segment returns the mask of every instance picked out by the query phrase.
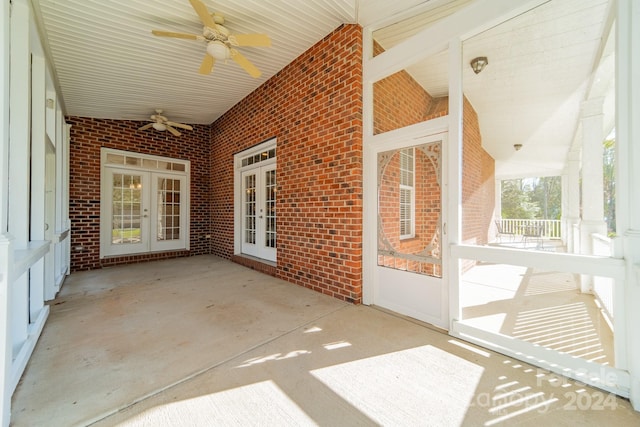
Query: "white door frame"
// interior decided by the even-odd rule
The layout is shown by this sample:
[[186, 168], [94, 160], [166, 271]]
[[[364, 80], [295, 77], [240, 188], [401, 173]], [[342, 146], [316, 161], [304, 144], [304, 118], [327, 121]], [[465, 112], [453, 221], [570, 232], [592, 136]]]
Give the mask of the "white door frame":
[[[243, 190], [244, 186], [243, 181], [243, 173], [246, 171], [255, 170], [258, 175], [266, 167], [277, 170], [277, 157], [270, 157], [275, 154], [277, 143], [277, 138], [272, 138], [234, 155], [234, 254], [238, 255], [242, 255], [243, 251], [243, 205], [244, 197]], [[259, 257], [264, 257], [263, 259], [268, 262], [277, 262], [277, 248], [263, 253], [249, 254]], [[253, 156], [260, 158], [260, 160], [243, 165], [243, 161]], [[264, 156], [264, 154], [271, 152], [270, 156]]]
[[[190, 209], [189, 205], [190, 167], [190, 161], [111, 149], [101, 148], [101, 193], [100, 220], [100, 258], [152, 252], [175, 250], [189, 250], [190, 244]], [[141, 233], [147, 233], [148, 237], [142, 236], [140, 243], [117, 246], [112, 245], [112, 192], [113, 172], [140, 176], [142, 193], [141, 206]], [[160, 214], [158, 204], [158, 178], [166, 178], [180, 181], [179, 195], [180, 199], [179, 221], [180, 233], [178, 239], [158, 240], [156, 225]]]
[[[277, 257], [276, 248], [269, 247], [266, 243], [267, 224], [268, 216], [266, 211], [267, 195], [265, 173], [276, 170], [276, 164], [272, 162], [265, 165], [261, 164], [253, 168], [242, 170], [242, 201], [243, 207], [241, 215], [242, 222], [241, 233], [242, 238], [241, 247], [241, 253], [270, 261], [275, 262]], [[252, 202], [255, 203], [255, 231], [254, 243], [247, 243], [246, 211], [247, 197], [246, 184], [246, 177], [251, 175], [255, 176], [255, 200]]]

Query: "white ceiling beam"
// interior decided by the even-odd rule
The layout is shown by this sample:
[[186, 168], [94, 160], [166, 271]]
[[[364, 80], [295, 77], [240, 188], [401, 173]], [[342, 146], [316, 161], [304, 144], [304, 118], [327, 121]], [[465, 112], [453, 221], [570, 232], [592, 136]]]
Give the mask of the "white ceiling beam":
[[364, 82], [374, 82], [400, 71], [421, 60], [447, 49], [449, 40], [456, 38], [464, 40], [510, 18], [518, 15], [549, 1], [547, 0], [477, 0], [458, 12], [439, 21], [383, 53], [366, 61], [367, 65], [364, 69]]

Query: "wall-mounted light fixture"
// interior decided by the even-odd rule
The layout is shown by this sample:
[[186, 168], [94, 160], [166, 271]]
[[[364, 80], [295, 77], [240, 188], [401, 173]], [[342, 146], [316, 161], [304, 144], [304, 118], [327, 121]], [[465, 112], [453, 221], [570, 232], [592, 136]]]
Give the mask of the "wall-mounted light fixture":
[[523, 145], [518, 143], [516, 144], [513, 145], [513, 146], [515, 150], [515, 151], [519, 151], [522, 147]]
[[480, 73], [486, 66], [488, 64], [488, 60], [487, 57], [475, 57], [470, 63], [471, 67], [475, 73], [476, 74]]

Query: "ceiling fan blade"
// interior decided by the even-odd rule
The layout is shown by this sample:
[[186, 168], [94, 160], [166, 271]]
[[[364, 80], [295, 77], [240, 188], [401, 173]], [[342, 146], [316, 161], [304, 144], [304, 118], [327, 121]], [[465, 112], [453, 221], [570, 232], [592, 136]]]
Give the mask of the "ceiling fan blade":
[[153, 123], [148, 123], [150, 124], [147, 124], [137, 129], [140, 130], [145, 130], [151, 128], [153, 125]]
[[179, 128], [187, 130], [193, 130], [192, 126], [185, 124], [170, 121], [166, 121], [165, 124], [175, 128]]
[[179, 38], [196, 40], [201, 36], [191, 34], [174, 32], [156, 30], [152, 30], [152, 34], [158, 36], [168, 37]]
[[234, 45], [241, 46], [264, 47], [271, 47], [271, 41], [268, 35], [264, 34], [237, 34], [235, 35], [229, 36], [229, 41]]
[[213, 57], [208, 54], [205, 54], [205, 55], [199, 69], [199, 73], [204, 75], [208, 75], [212, 72], [215, 60]]
[[196, 12], [204, 25], [210, 28], [215, 28], [215, 22], [213, 18], [209, 12], [204, 4], [199, 0], [189, 0], [193, 8]]
[[181, 133], [171, 126], [164, 124], [166, 125], [166, 129], [175, 136], [180, 136], [181, 134]]
[[261, 76], [261, 72], [245, 57], [241, 53], [234, 49], [231, 49], [231, 58], [237, 63], [249, 74], [253, 77], [257, 78]]

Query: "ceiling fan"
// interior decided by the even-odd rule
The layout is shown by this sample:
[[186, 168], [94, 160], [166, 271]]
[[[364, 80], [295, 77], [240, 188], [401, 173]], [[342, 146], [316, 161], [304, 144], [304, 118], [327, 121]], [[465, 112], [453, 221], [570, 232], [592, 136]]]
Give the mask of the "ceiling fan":
[[178, 123], [168, 120], [168, 118], [162, 115], [163, 109], [155, 109], [156, 114], [152, 114], [149, 120], [153, 123], [149, 123], [139, 128], [138, 130], [144, 130], [148, 129], [152, 127], [159, 131], [163, 131], [167, 130], [175, 136], [179, 136], [182, 134], [175, 128], [179, 128], [189, 130], [193, 130], [192, 126], [185, 124]]
[[240, 34], [232, 35], [224, 25], [224, 16], [218, 13], [209, 13], [206, 6], [199, 0], [188, 0], [204, 25], [202, 35], [152, 30], [153, 35], [160, 36], [204, 41], [207, 43], [206, 54], [199, 68], [199, 74], [210, 74], [216, 60], [226, 60], [230, 58], [240, 65], [248, 74], [255, 78], [259, 77], [261, 73], [252, 63], [235, 48], [241, 46], [264, 47], [271, 46], [271, 40], [267, 34]]

